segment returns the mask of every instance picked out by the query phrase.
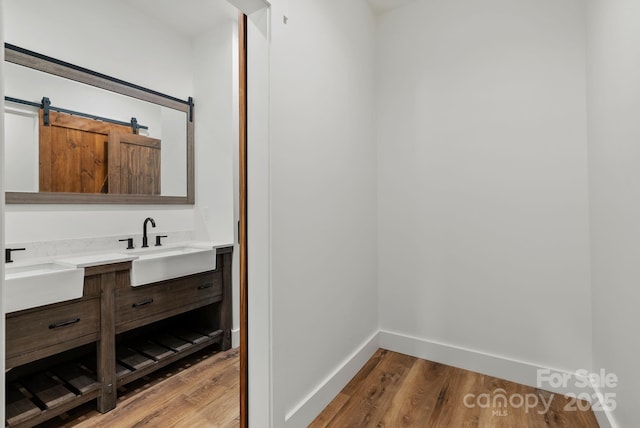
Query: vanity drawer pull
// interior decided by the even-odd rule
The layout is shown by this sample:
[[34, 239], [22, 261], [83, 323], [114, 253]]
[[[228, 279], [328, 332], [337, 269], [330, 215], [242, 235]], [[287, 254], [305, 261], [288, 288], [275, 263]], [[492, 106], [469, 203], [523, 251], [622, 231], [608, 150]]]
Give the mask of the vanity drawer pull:
[[78, 323], [80, 320], [80, 318], [76, 318], [72, 320], [70, 320], [56, 324], [51, 324], [49, 325], [49, 329], [54, 329], [70, 325]]
[[154, 300], [153, 298], [149, 298], [133, 304], [132, 305], [133, 308], [144, 306], [150, 304], [154, 302]]
[[197, 287], [198, 290], [202, 290], [211, 288], [215, 285], [212, 283], [208, 283], [201, 285]]

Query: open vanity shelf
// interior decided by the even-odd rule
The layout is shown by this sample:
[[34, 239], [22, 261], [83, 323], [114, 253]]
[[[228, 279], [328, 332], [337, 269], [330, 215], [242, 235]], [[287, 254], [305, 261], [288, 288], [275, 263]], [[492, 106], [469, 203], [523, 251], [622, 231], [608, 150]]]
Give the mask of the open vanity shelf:
[[118, 335], [116, 342], [116, 385], [119, 387], [142, 377], [149, 373], [174, 362], [184, 357], [207, 347], [212, 346], [219, 350], [223, 347], [224, 331], [214, 323], [202, 322], [209, 314], [214, 313], [218, 309], [213, 305], [208, 305], [201, 308], [151, 324], [148, 328], [140, 328]]
[[76, 406], [97, 398], [100, 392], [101, 386], [96, 374], [78, 360], [63, 361], [46, 368], [42, 367], [30, 373], [25, 373], [16, 378], [7, 379], [6, 392], [6, 425], [12, 427], [27, 427], [35, 425], [65, 412]]
[[130, 262], [112, 264], [86, 268], [83, 298], [76, 300], [7, 314], [7, 368], [12, 368], [6, 374], [6, 427], [31, 427], [96, 398], [98, 411], [105, 412], [115, 408], [118, 388], [206, 347], [226, 351], [231, 345], [231, 272], [232, 246], [217, 250], [216, 270], [138, 287], [131, 287], [129, 280]]

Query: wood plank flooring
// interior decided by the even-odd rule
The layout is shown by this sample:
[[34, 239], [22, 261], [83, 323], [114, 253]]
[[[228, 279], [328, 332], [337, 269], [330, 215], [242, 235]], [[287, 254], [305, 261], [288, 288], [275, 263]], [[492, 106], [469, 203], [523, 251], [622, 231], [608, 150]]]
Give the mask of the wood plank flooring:
[[239, 427], [239, 349], [232, 349], [225, 352], [215, 353], [205, 350], [188, 357], [120, 388], [116, 409], [104, 414], [97, 412], [95, 401], [90, 402], [42, 424], [40, 428], [111, 428], [148, 427], [231, 428]]
[[[310, 426], [314, 428], [325, 427], [345, 428], [351, 427], [506, 428], [598, 428], [592, 411], [565, 411], [568, 399], [558, 395], [491, 377], [381, 349], [377, 351], [355, 377], [335, 398]], [[95, 410], [95, 402], [88, 403], [46, 423], [40, 427], [108, 428], [133, 427], [239, 427], [239, 357], [237, 349], [221, 353], [202, 352], [159, 370], [153, 374], [120, 388], [117, 409], [102, 415]], [[524, 397], [538, 397], [538, 405], [526, 411], [524, 406], [514, 406], [494, 400], [501, 390], [507, 398], [518, 395]], [[494, 405], [477, 405], [480, 394], [488, 394]], [[551, 403], [546, 413], [544, 403]]]
[[[314, 428], [327, 427], [343, 428], [350, 427], [367, 427], [486, 428], [597, 428], [598, 424], [592, 411], [579, 411], [576, 405], [563, 396], [472, 372], [380, 349], [373, 356], [361, 370], [313, 422], [310, 427]], [[521, 401], [520, 397], [529, 402], [529, 408]], [[567, 411], [565, 406], [573, 407], [576, 411]], [[506, 396], [506, 402], [497, 398], [502, 395]], [[546, 412], [544, 403], [550, 403]]]

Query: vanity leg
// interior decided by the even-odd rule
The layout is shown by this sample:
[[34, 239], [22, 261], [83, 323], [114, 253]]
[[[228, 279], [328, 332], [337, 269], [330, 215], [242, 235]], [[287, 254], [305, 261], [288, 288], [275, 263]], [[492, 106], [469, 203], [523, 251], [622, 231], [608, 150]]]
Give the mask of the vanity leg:
[[228, 252], [221, 255], [222, 259], [222, 284], [223, 288], [222, 293], [223, 299], [221, 305], [220, 318], [221, 316], [220, 324], [223, 331], [223, 337], [221, 346], [221, 350], [224, 351], [231, 348], [231, 332], [233, 320], [232, 315], [232, 262], [233, 252]]
[[101, 308], [101, 321], [100, 338], [97, 345], [97, 363], [98, 379], [102, 386], [97, 402], [97, 411], [104, 413], [115, 408], [116, 404], [116, 396], [117, 392], [116, 387], [115, 360], [115, 322], [114, 318], [115, 310], [115, 294], [116, 272], [109, 272], [101, 274], [101, 287], [102, 291]]

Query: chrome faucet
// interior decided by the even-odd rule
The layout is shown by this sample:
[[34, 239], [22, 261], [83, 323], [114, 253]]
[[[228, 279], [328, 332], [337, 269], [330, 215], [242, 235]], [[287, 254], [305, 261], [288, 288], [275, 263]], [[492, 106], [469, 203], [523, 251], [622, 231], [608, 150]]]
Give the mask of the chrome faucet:
[[153, 219], [149, 217], [144, 220], [143, 227], [143, 240], [142, 247], [144, 248], [148, 247], [147, 228], [147, 223], [150, 222], [153, 228], [154, 227], [155, 229], [156, 225], [154, 219]]

